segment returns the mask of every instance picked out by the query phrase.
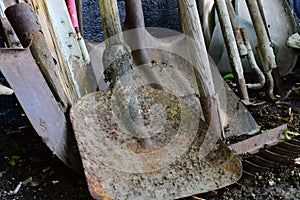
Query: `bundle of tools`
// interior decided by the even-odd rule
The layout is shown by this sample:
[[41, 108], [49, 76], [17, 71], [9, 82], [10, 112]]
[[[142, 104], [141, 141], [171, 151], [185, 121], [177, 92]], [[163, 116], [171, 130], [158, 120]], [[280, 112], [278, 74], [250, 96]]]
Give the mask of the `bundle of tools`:
[[[142, 4], [141, 0], [126, 0], [126, 31], [122, 32], [116, 0], [99, 0], [105, 40], [98, 44], [86, 44], [82, 36], [82, 2], [71, 0], [66, 1], [37, 0], [25, 1], [1, 0], [1, 20], [3, 36], [7, 47], [0, 49], [0, 69], [14, 91], [30, 122], [37, 133], [47, 145], [66, 165], [75, 170], [84, 170], [90, 192], [95, 199], [171, 199], [185, 197], [221, 188], [237, 182], [242, 174], [242, 164], [237, 155], [247, 153], [254, 154], [262, 148], [266, 152], [252, 159], [252, 165], [260, 158], [273, 150], [265, 150], [267, 144], [274, 145], [280, 143], [282, 148], [300, 145], [296, 139], [289, 143], [281, 139], [286, 127], [276, 129], [247, 141], [243, 141], [229, 147], [224, 143], [224, 139], [236, 135], [257, 133], [259, 129], [255, 121], [245, 106], [250, 104], [247, 88], [239, 55], [247, 55], [250, 67], [259, 75], [260, 84], [250, 84], [250, 88], [261, 88], [267, 78], [269, 96], [274, 99], [271, 71], [277, 66], [270, 38], [265, 26], [266, 22], [262, 14], [263, 6], [256, 1], [246, 1], [253, 21], [259, 44], [258, 52], [263, 64], [263, 71], [258, 67], [245, 29], [239, 29], [238, 22], [233, 6], [229, 0], [214, 0], [217, 11], [234, 76], [240, 95], [239, 99], [224, 81], [219, 71], [207, 52], [207, 44], [212, 48], [214, 37], [209, 30], [210, 26], [207, 22], [212, 10], [207, 13], [205, 1], [185, 0], [178, 0], [181, 33], [159, 28], [145, 28]], [[161, 37], [153, 37], [154, 32]]]

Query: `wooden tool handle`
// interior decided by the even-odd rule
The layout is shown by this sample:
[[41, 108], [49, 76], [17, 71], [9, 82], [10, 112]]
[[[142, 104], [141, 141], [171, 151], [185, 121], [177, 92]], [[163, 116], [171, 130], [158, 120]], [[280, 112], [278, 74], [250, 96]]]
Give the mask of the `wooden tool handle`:
[[117, 5], [117, 1], [113, 0], [99, 0], [99, 3], [102, 20], [104, 35], [105, 39], [108, 39], [109, 37], [116, 36], [116, 40], [106, 40], [106, 44], [109, 45], [120, 44], [124, 43], [124, 41], [121, 34], [122, 30], [120, 21], [118, 8]]
[[193, 39], [190, 45], [190, 51], [192, 55], [193, 61], [195, 65], [195, 73], [200, 95], [200, 102], [203, 109], [205, 120], [216, 134], [223, 138], [225, 138], [224, 132], [222, 126], [220, 110], [220, 105], [219, 101], [218, 96], [215, 91], [209, 60], [205, 44], [204, 38], [196, 4], [196, 0], [178, 0], [179, 7], [180, 11], [180, 18], [181, 26], [182, 30], [185, 34]]
[[193, 39], [194, 44], [191, 44], [191, 52], [193, 56], [196, 69], [196, 76], [198, 84], [200, 95], [203, 97], [210, 97], [215, 95], [215, 93], [209, 60], [206, 48], [203, 34], [199, 16], [195, 0], [178, 0], [179, 7], [180, 13], [180, 21], [182, 30], [185, 34]]

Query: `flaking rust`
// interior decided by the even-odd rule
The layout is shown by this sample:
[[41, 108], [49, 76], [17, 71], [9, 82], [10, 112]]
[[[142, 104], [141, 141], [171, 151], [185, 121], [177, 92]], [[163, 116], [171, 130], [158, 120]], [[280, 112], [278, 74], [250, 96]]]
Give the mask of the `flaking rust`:
[[280, 163], [288, 160], [292, 158], [296, 158], [300, 153], [300, 142], [298, 141], [298, 137], [294, 137], [290, 140], [286, 140], [285, 136], [285, 132], [287, 129], [287, 125], [285, 124], [270, 130], [262, 134], [257, 135], [250, 138], [234, 144], [230, 145], [230, 149], [237, 155], [247, 155], [247, 157], [243, 159], [243, 178], [256, 178], [255, 173], [264, 171], [271, 167], [278, 167]]
[[[237, 181], [241, 175], [241, 162], [231, 152], [225, 144], [219, 141], [215, 133], [207, 132], [208, 128], [203, 121], [199, 121], [199, 117], [181, 98], [164, 91], [143, 86], [137, 89], [137, 99], [139, 100], [140, 116], [143, 116], [142, 124], [138, 123], [136, 128], [150, 129], [149, 139], [151, 143], [151, 147], [145, 150], [140, 144], [140, 138], [124, 129], [122, 120], [114, 118], [120, 112], [125, 110], [124, 106], [114, 105], [113, 98], [105, 92], [97, 92], [83, 97], [72, 108], [70, 113], [73, 126], [90, 191], [95, 199], [174, 199], [201, 193], [220, 188]], [[154, 126], [145, 126], [151, 115], [146, 111], [156, 104], [160, 105], [166, 119], [162, 125], [163, 131]], [[215, 144], [203, 145], [209, 141], [215, 141]], [[154, 118], [163, 116], [154, 114]], [[113, 106], [119, 106], [118, 110]]]

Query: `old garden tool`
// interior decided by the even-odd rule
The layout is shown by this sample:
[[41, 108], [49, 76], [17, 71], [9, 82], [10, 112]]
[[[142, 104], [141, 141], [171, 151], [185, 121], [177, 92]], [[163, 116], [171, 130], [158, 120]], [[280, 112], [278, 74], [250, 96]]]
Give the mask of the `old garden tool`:
[[[225, 0], [215, 0], [215, 4], [216, 6], [219, 19], [226, 47], [228, 54], [229, 59], [231, 68], [234, 75], [237, 86], [241, 99], [247, 103], [249, 102], [249, 98], [243, 71], [242, 63], [240, 59], [240, 53], [238, 47], [238, 43], [237, 43], [232, 25]], [[240, 35], [236, 33], [236, 37]]]
[[[275, 47], [276, 63], [278, 68], [281, 76], [285, 76], [289, 74], [293, 69], [295, 67], [298, 56], [294, 51], [286, 46], [286, 42], [288, 37], [297, 31], [297, 27], [292, 13], [286, 1], [275, 0], [270, 2], [262, 1], [257, 1], [259, 9], [262, 10], [263, 8], [263, 23], [266, 23], [267, 30], [266, 30], [272, 42], [272, 45], [275, 46], [274, 41], [277, 45], [276, 49]], [[246, 1], [238, 1], [237, 5], [236, 5], [239, 16], [248, 21], [251, 21], [250, 9], [247, 8]], [[251, 44], [255, 47], [259, 44], [258, 39], [250, 37]], [[255, 22], [252, 22], [254, 26]], [[286, 29], [282, 29], [283, 26]]]
[[288, 131], [287, 125], [285, 124], [270, 130], [262, 134], [257, 135], [250, 138], [234, 144], [230, 145], [230, 149], [237, 155], [246, 155], [243, 160], [243, 178], [255, 178], [257, 172], [262, 172], [269, 168], [279, 167], [281, 162], [287, 161], [291, 159], [295, 159], [299, 155], [300, 149], [300, 143], [298, 134]]
[[261, 67], [263, 70], [265, 74], [268, 81], [267, 82], [267, 93], [272, 100], [276, 100], [276, 98], [274, 94], [274, 82], [275, 82], [281, 78], [279, 77], [275, 77], [275, 81], [273, 77], [276, 70], [278, 73], [277, 65], [275, 57], [275, 53], [271, 42], [263, 10], [260, 0], [250, 1], [246, 0], [246, 1], [252, 21], [256, 34], [258, 42], [257, 51], [259, 58], [261, 62]]
[[42, 28], [48, 46], [51, 51], [52, 57], [55, 59], [57, 68], [56, 72], [59, 76], [63, 83], [63, 88], [70, 103], [73, 104], [78, 98], [91, 92], [95, 91], [91, 83], [90, 78], [88, 75], [87, 68], [83, 56], [84, 52], [80, 48], [79, 44], [77, 40], [77, 36], [74, 32], [74, 28], [68, 11], [67, 5], [65, 0], [47, 1], [49, 0], [31, 0], [32, 8], [35, 12], [39, 21], [39, 23]]
[[[247, 83], [247, 88], [252, 89], [261, 89], [265, 84], [265, 77], [263, 73], [257, 64], [252, 49], [247, 32], [245, 28], [240, 28], [238, 22], [238, 17], [237, 17], [231, 1], [230, 0], [226, 0], [226, 5], [230, 19], [234, 34], [239, 53], [240, 58], [247, 57], [247, 60], [250, 67], [253, 73], [255, 73], [258, 80], [258, 83]], [[250, 102], [245, 102], [244, 100], [244, 103], [246, 103], [250, 104]]]
[[[144, 29], [144, 24], [142, 8], [139, 8], [138, 3], [130, 4], [126, 3], [127, 14], [125, 22], [125, 29], [132, 29], [123, 33], [123, 37], [132, 50], [134, 63], [139, 67], [134, 67], [133, 76], [136, 83], [143, 84], [147, 82], [156, 88], [159, 86], [163, 86], [171, 92], [175, 91], [180, 96], [188, 98], [192, 98], [195, 92], [191, 88], [197, 88], [197, 82], [193, 73], [194, 67], [186, 60], [191, 60], [190, 56], [186, 50], [187, 46], [186, 36], [178, 32], [165, 29], [151, 28]], [[210, 59], [212, 74], [215, 90], [221, 100], [220, 103], [221, 115], [223, 126], [228, 126], [230, 131], [226, 133], [226, 138], [235, 134], [250, 134], [258, 132], [258, 126], [252, 116], [227, 85], [218, 71], [213, 61]], [[90, 53], [92, 66], [97, 80], [98, 85], [101, 90], [105, 90], [107, 86], [104, 81], [103, 70], [104, 72], [102, 57], [105, 47], [103, 42], [99, 44], [94, 44], [93, 49]], [[148, 33], [150, 32], [155, 35], [160, 35], [160, 39]], [[187, 59], [182, 59], [183, 56]], [[174, 53], [167, 53], [177, 51]]]
[[[215, 129], [210, 128], [200, 119], [199, 114], [191, 105], [192, 100], [179, 96], [180, 90], [172, 89], [161, 90], [149, 87], [149, 82], [136, 82], [134, 78], [136, 69], [132, 64], [130, 50], [123, 40], [116, 1], [100, 0], [101, 14], [104, 22], [105, 46], [103, 61], [106, 77], [111, 83], [107, 91], [101, 91], [84, 96], [71, 108], [70, 115], [90, 191], [95, 199], [174, 199], [208, 191], [228, 185], [238, 180], [241, 173], [241, 167], [240, 162], [219, 139], [219, 133], [214, 133]], [[198, 22], [197, 27], [200, 38], [200, 44], [204, 45], [199, 19], [191, 14], [197, 13], [195, 1], [181, 1], [181, 9], [188, 19], [189, 24]], [[191, 79], [195, 78], [194, 71], [190, 71]], [[199, 88], [191, 88], [195, 93]], [[187, 37], [183, 42], [190, 43]], [[191, 52], [189, 47], [183, 50]], [[147, 41], [147, 45], [154, 41]], [[207, 56], [206, 52], [200, 56]]]
[[[222, 32], [223, 37], [224, 38], [219, 38], [225, 41], [227, 53], [230, 63], [235, 78], [236, 76], [237, 87], [244, 104], [248, 105], [251, 104], [249, 100], [247, 88], [255, 89], [259, 89], [263, 87], [265, 83], [265, 79], [264, 75], [258, 66], [255, 59], [250, 42], [249, 41], [248, 35], [245, 29], [239, 27], [238, 19], [236, 15], [231, 1], [226, 0], [215, 1], [217, 9], [220, 23], [218, 23], [215, 31], [213, 37], [212, 43], [210, 47], [210, 52], [215, 59], [219, 53], [220, 56], [220, 50], [216, 51], [217, 46], [214, 45], [219, 45], [218, 38], [216, 38], [216, 34]], [[252, 70], [257, 76], [259, 83], [249, 83], [247, 85], [244, 76], [244, 70], [242, 60], [241, 58], [247, 56], [248, 63]]]
[[[77, 37], [78, 44], [81, 50], [83, 59], [87, 65], [90, 61], [90, 59], [88, 51], [80, 30], [79, 21], [78, 17], [76, 4], [75, 0], [68, 0], [67, 3], [67, 5], [71, 20], [75, 30], [74, 30]], [[77, 5], [79, 5], [78, 3]]]
[[[9, 7], [5, 12], [9, 20], [17, 35], [21, 41], [24, 46], [29, 46], [30, 50], [49, 86], [54, 95], [55, 99], [60, 103], [63, 109], [67, 110], [70, 103], [66, 96], [62, 86], [62, 82], [60, 77], [58, 73], [57, 74], [58, 67], [55, 63], [52, 56], [46, 41], [40, 25], [38, 22], [35, 12], [33, 12], [31, 5], [27, 3], [19, 3]], [[31, 45], [29, 45], [28, 41], [32, 41]]]
[[[264, 1], [235, 1], [236, 3], [235, 8], [238, 15], [238, 23], [239, 27], [247, 31], [248, 39], [253, 49], [254, 55], [258, 65], [265, 74], [268, 81], [267, 89], [270, 97], [274, 99], [273, 90], [273, 75], [275, 80], [279, 80], [278, 75], [271, 74], [271, 71], [277, 66], [280, 76], [285, 76], [289, 74], [296, 64], [297, 56], [294, 51], [286, 46], [286, 41], [288, 37], [296, 31], [296, 25], [287, 2], [275, 0], [270, 2]], [[227, 58], [223, 39], [221, 37], [221, 28], [217, 25], [214, 31], [210, 48], [210, 52], [219, 69], [223, 73], [228, 73], [231, 71], [229, 67], [229, 59]], [[244, 60], [243, 61], [244, 72], [252, 74], [250, 65]], [[276, 61], [274, 58], [274, 52], [276, 57]], [[254, 21], [251, 20], [251, 15]], [[245, 3], [248, 2], [249, 6]], [[287, 27], [284, 29], [281, 27]], [[250, 8], [248, 12], [248, 7]]]
[[59, 104], [54, 97], [37, 64], [30, 51], [30, 46], [33, 40], [27, 41], [28, 46], [22, 47], [14, 30], [7, 19], [4, 13], [3, 1], [1, 1], [1, 21], [5, 33], [9, 33], [8, 35], [4, 35], [9, 46], [8, 48], [0, 49], [0, 69], [14, 91], [16, 96], [27, 116], [33, 127], [49, 148], [56, 155], [69, 166], [74, 169], [80, 169], [80, 161], [75, 147], [69, 144], [75, 144], [69, 131], [66, 118]]

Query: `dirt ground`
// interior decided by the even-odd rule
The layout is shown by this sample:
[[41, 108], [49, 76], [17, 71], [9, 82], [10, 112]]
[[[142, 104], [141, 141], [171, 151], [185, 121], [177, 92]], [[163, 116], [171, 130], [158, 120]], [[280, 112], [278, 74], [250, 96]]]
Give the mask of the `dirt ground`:
[[[205, 199], [217, 200], [222, 199], [283, 199], [291, 200], [294, 199], [300, 199], [300, 165], [296, 163], [292, 157], [290, 160], [286, 160], [280, 164], [279, 168], [271, 168], [264, 172], [259, 173], [255, 173], [256, 177], [255, 179], [242, 179], [237, 183], [217, 191], [213, 191], [206, 194], [198, 195]], [[267, 102], [266, 104], [259, 106], [248, 107], [248, 109], [252, 114], [256, 121], [261, 126], [260, 131], [271, 129], [283, 124], [287, 124], [290, 131], [299, 132], [300, 126], [300, 100], [299, 91], [295, 91], [290, 97], [281, 102]], [[262, 99], [265, 94], [261, 96], [258, 93], [253, 100], [257, 100]], [[297, 78], [298, 82], [300, 81], [298, 74]], [[288, 112], [292, 110], [292, 115]]]

